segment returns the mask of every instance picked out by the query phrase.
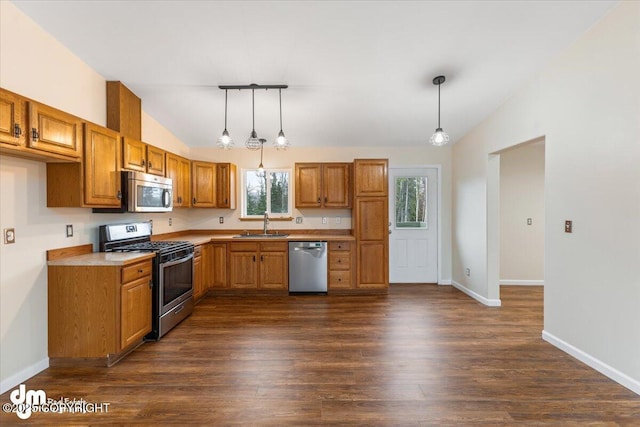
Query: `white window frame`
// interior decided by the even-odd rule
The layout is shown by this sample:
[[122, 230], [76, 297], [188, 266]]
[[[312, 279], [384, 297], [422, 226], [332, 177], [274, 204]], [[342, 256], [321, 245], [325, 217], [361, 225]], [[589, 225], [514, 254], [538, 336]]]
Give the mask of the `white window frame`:
[[[282, 217], [287, 218], [292, 216], [292, 192], [293, 188], [292, 181], [293, 178], [292, 169], [288, 168], [265, 168], [264, 173], [268, 175], [273, 172], [285, 172], [289, 174], [288, 189], [288, 199], [287, 203], [288, 207], [288, 212], [282, 213], [271, 213], [271, 202], [270, 198], [271, 190], [271, 180], [267, 178], [267, 210], [270, 216], [274, 218]], [[264, 215], [247, 215], [246, 211], [247, 207], [246, 190], [247, 172], [254, 172], [258, 170], [258, 168], [243, 168], [241, 171], [241, 218], [249, 219], [256, 218], [262, 219]]]

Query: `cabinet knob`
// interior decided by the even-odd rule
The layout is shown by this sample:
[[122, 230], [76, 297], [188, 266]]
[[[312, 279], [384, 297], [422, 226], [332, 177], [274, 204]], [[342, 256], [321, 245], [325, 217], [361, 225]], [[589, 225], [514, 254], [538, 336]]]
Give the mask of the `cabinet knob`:
[[261, 257], [260, 256], [262, 263], [264, 261], [264, 257], [262, 254]]
[[193, 198], [193, 204], [195, 205], [197, 203], [196, 198]]
[[256, 257], [257, 256], [253, 255], [253, 262], [256, 262]]
[[324, 197], [324, 202], [327, 203], [327, 197]]
[[14, 126], [14, 136], [15, 138], [19, 138], [22, 134], [22, 131], [19, 124], [17, 123], [15, 123]]
[[143, 273], [143, 269], [138, 269], [138, 273]]
[[117, 195], [117, 199], [120, 200], [122, 199], [122, 194], [121, 190], [118, 190]]
[[341, 259], [338, 259], [338, 263], [341, 263]]
[[317, 200], [318, 203], [321, 203], [321, 199], [320, 196]]
[[150, 160], [148, 163], [148, 168], [152, 168], [152, 163]]
[[141, 161], [141, 166], [144, 166], [145, 165], [145, 161], [143, 158]]
[[32, 139], [34, 142], [38, 140], [39, 138], [39, 133], [36, 128], [32, 128]]
[[342, 279], [340, 278], [338, 278], [338, 280], [340, 283]]

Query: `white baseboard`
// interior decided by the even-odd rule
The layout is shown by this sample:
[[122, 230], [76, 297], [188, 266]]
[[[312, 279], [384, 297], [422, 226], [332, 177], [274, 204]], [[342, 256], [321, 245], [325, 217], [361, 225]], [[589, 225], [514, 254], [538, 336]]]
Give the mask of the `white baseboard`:
[[481, 303], [488, 306], [493, 307], [497, 307], [501, 306], [501, 299], [489, 299], [482, 296], [470, 289], [452, 279], [452, 285], [457, 289], [475, 299]]
[[49, 367], [49, 358], [47, 357], [16, 373], [5, 379], [0, 382], [0, 395], [11, 389], [24, 382]]
[[542, 332], [542, 339], [546, 341], [592, 368], [637, 394], [640, 395], [640, 381], [632, 378], [581, 350], [568, 343], [548, 332], [544, 330]]
[[452, 283], [453, 282], [449, 279], [445, 280], [443, 279], [438, 282], [438, 285], [451, 285]]
[[504, 279], [506, 280], [501, 280], [499, 281], [500, 285], [509, 285], [530, 286], [540, 286], [544, 285], [544, 280], [518, 280]]

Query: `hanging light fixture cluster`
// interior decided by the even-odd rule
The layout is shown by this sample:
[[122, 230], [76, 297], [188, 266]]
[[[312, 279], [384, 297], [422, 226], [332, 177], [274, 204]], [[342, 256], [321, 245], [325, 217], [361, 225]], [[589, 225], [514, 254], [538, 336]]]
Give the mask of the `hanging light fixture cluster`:
[[290, 145], [289, 140], [285, 137], [282, 126], [282, 98], [281, 93], [282, 89], [287, 89], [289, 85], [265, 85], [252, 84], [248, 85], [220, 85], [219, 88], [225, 91], [225, 127], [221, 137], [217, 140], [217, 147], [224, 149], [230, 149], [234, 144], [227, 129], [227, 90], [245, 90], [250, 89], [252, 92], [252, 130], [248, 138], [245, 143], [245, 147], [251, 150], [261, 150], [261, 167], [262, 165], [262, 151], [266, 139], [259, 138], [255, 128], [255, 89], [262, 89], [266, 90], [271, 89], [278, 89], [279, 93], [279, 106], [280, 130], [273, 144], [276, 149], [281, 150], [286, 150]]
[[443, 146], [449, 142], [449, 136], [445, 133], [441, 127], [440, 122], [440, 85], [446, 81], [445, 76], [438, 76], [433, 79], [433, 84], [438, 86], [438, 126], [434, 133], [429, 140], [432, 145], [437, 146]]

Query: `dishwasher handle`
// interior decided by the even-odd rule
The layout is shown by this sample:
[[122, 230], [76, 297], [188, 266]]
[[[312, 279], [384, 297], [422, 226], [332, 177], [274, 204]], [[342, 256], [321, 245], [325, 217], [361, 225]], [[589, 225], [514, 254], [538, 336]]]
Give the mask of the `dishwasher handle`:
[[309, 248], [301, 247], [296, 247], [292, 249], [295, 251], [320, 251], [324, 248], [318, 247]]

